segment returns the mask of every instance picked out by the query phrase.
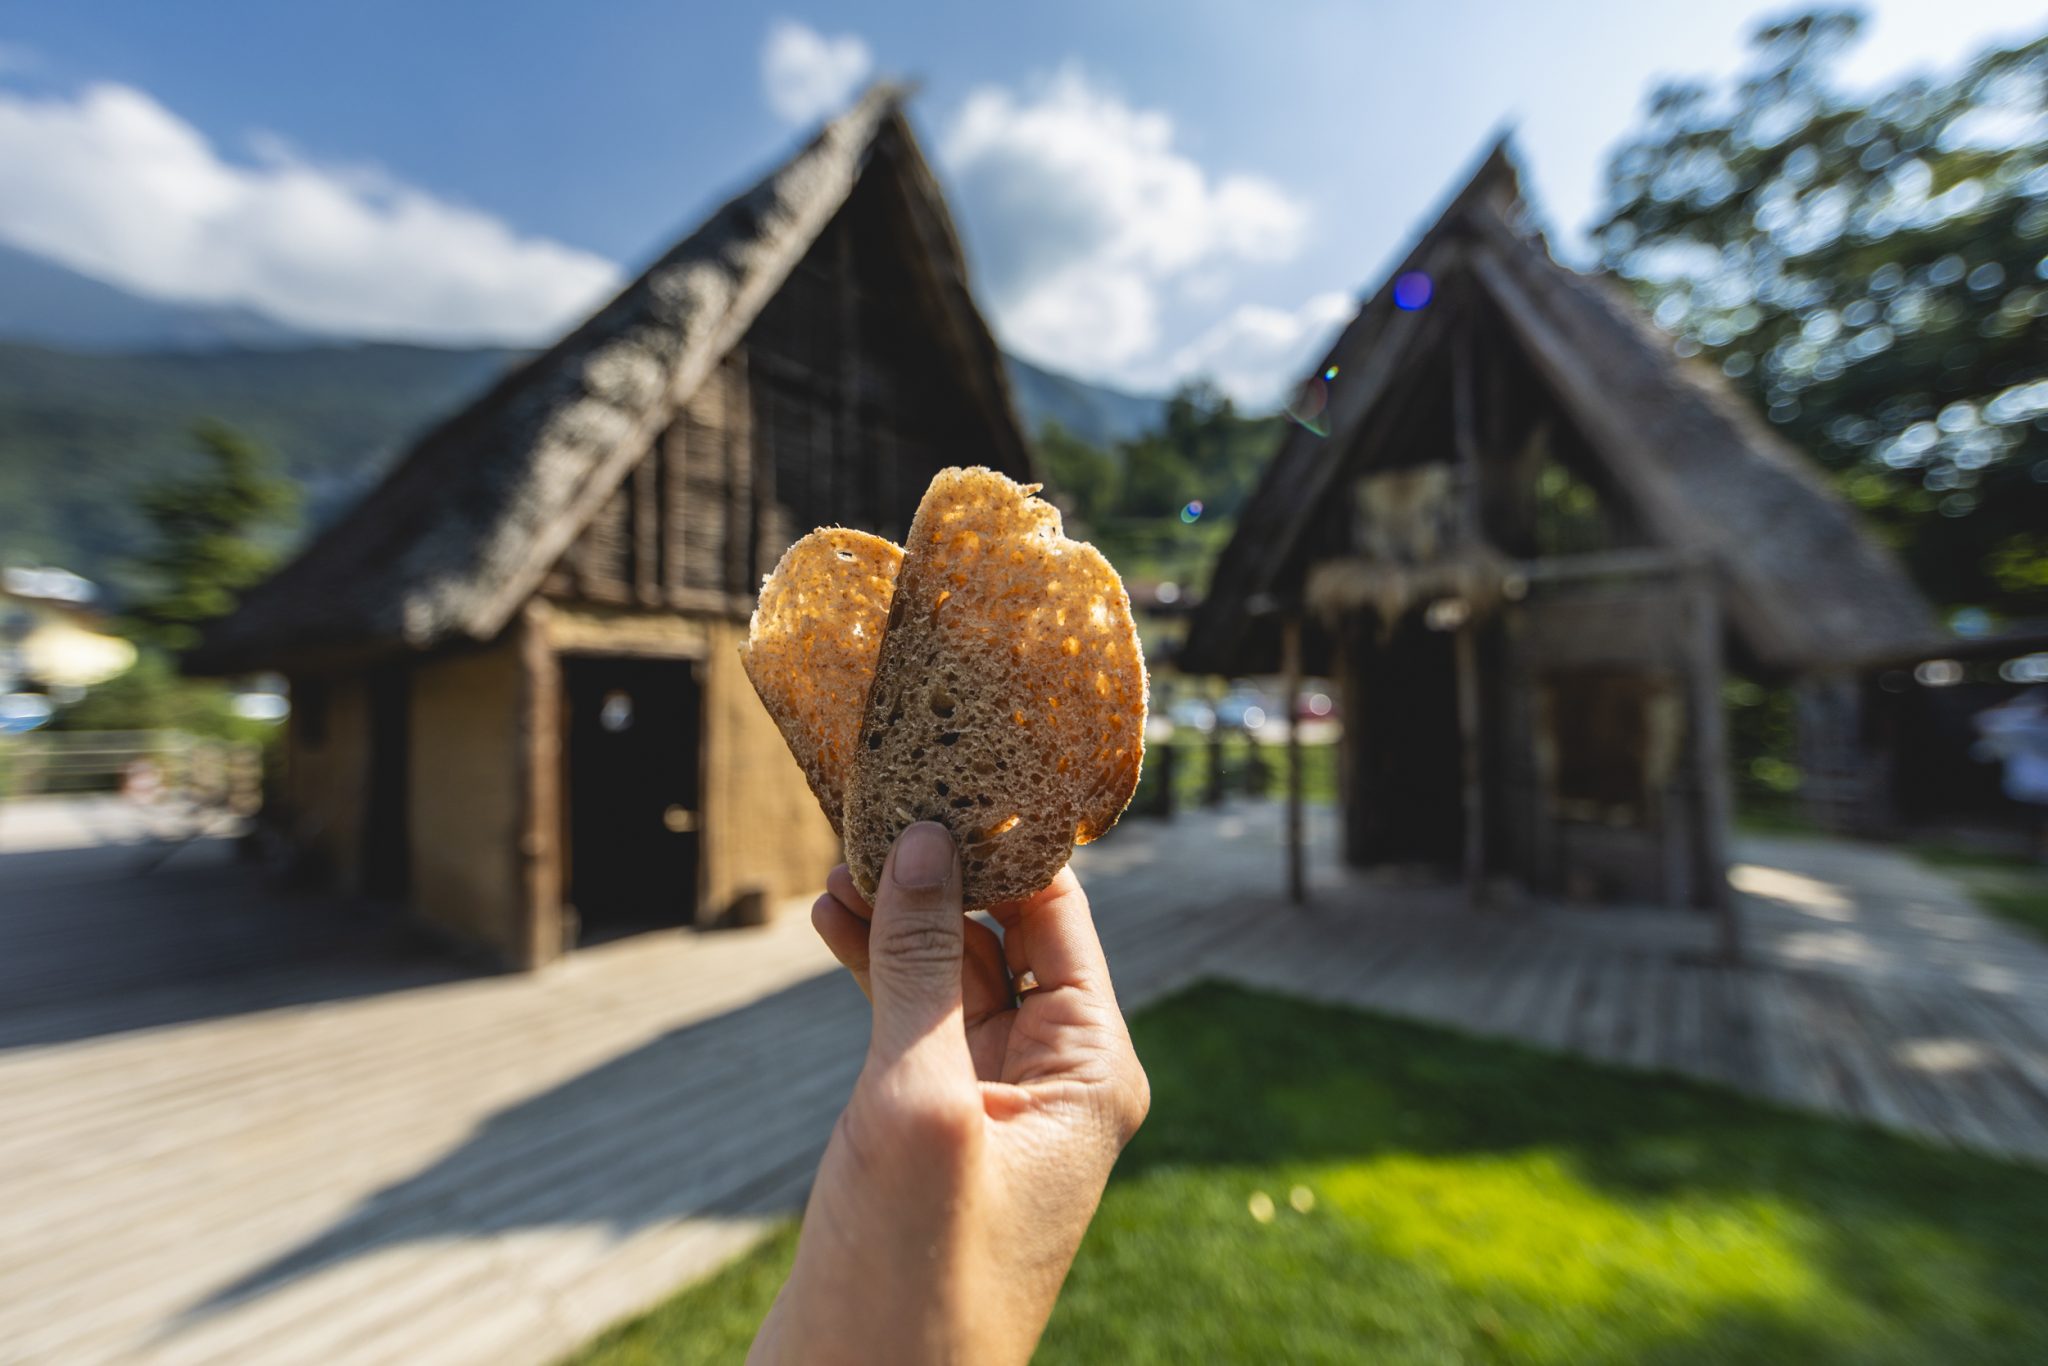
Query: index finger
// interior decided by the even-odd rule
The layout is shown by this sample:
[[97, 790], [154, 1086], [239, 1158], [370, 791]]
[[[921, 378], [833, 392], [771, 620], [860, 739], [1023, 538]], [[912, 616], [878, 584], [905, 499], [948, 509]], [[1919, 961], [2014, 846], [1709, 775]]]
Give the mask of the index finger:
[[1071, 867], [1063, 867], [1049, 886], [1033, 896], [992, 906], [988, 911], [1003, 927], [1006, 956], [1014, 970], [1030, 969], [1042, 988], [1077, 987], [1113, 995], [1106, 961], [1093, 919], [1088, 899]]

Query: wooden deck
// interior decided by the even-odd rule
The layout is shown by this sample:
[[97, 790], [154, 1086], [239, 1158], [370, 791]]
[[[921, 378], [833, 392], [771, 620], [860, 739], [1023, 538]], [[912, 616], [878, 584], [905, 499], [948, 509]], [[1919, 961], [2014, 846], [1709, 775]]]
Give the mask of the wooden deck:
[[[647, 937], [592, 949], [540, 978], [477, 976], [423, 952], [360, 911], [266, 895], [217, 848], [199, 845], [144, 879], [86, 853], [0, 854], [0, 1090], [11, 1122], [0, 1130], [0, 1362], [544, 1362], [725, 1259], [798, 1201], [865, 1046], [865, 1007], [796, 916], [752, 932]], [[1209, 974], [1694, 1076], [1996, 1152], [2048, 1159], [2048, 951], [1983, 919], [1946, 880], [1881, 851], [1825, 844], [1756, 843], [1736, 875], [1755, 962], [1741, 971], [1697, 964], [1709, 927], [1690, 915], [1526, 907], [1477, 914], [1448, 892], [1346, 880], [1319, 853], [1316, 903], [1294, 910], [1273, 898], [1281, 873], [1276, 812], [1256, 806], [1162, 825], [1137, 821], [1081, 857], [1122, 994], [1132, 1005]]]

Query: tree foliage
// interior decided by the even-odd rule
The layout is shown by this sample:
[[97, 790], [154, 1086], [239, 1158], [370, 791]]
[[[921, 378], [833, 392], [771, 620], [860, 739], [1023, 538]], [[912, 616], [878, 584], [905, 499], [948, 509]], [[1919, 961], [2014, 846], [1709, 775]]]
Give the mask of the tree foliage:
[[1040, 432], [1037, 445], [1055, 487], [1087, 526], [1090, 535], [1127, 574], [1197, 585], [1205, 581], [1208, 569], [1277, 441], [1280, 418], [1243, 416], [1230, 398], [1209, 383], [1194, 380], [1167, 399], [1157, 428], [1106, 451], [1049, 422]]
[[1891, 538], [1930, 597], [1949, 606], [1980, 605], [2010, 617], [2048, 611], [2048, 285], [2048, 38], [1987, 53], [1953, 75], [1910, 80], [1872, 96], [1846, 94], [1833, 80], [1835, 59], [1856, 38], [1861, 18], [1851, 11], [1822, 11], [1767, 25], [1755, 34], [1751, 67], [1728, 86], [1668, 84], [1650, 96], [1643, 125], [1612, 154], [1597, 241], [1602, 264], [1639, 287], [1681, 353], [1701, 355], [1746, 388], [1786, 435], [1835, 474], [1841, 488]]
[[1036, 445], [1051, 483], [1075, 514], [1091, 527], [1116, 514], [1119, 475], [1115, 460], [1108, 452], [1070, 432], [1056, 420], [1048, 419], [1039, 430]]
[[188, 477], [165, 480], [144, 488], [137, 500], [155, 542], [138, 562], [148, 588], [129, 605], [131, 632], [141, 642], [175, 652], [196, 644], [199, 624], [232, 610], [239, 593], [267, 574], [278, 553], [270, 534], [286, 525], [298, 502], [295, 486], [276, 471], [275, 461], [265, 450], [222, 424], [207, 422], [194, 429], [194, 441], [206, 464]]

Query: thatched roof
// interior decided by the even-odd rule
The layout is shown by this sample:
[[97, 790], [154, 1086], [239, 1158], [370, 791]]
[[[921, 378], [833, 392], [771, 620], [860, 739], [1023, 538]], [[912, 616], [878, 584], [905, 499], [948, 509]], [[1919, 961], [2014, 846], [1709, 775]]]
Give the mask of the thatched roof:
[[[1371, 435], [1398, 420], [1418, 367], [1481, 317], [1497, 317], [1659, 545], [1714, 572], [1745, 660], [1772, 672], [1843, 666], [1927, 648], [1944, 637], [1928, 606], [1892, 555], [1870, 537], [1806, 459], [1771, 430], [1715, 370], [1675, 356], [1671, 344], [1612, 282], [1559, 265], [1533, 227], [1507, 142], [1492, 151], [1340, 336], [1316, 371], [1339, 365], [1341, 380], [1331, 385], [1327, 437], [1290, 426], [1219, 562], [1208, 599], [1192, 625], [1182, 662], [1190, 669], [1236, 673], [1270, 671], [1272, 631], [1260, 623], [1276, 604], [1298, 602], [1309, 567], [1302, 538], [1337, 483], [1354, 472]], [[1393, 281], [1413, 270], [1488, 305], [1487, 309], [1397, 309]]]
[[496, 637], [663, 429], [744, 334], [868, 173], [896, 177], [918, 231], [907, 253], [928, 276], [945, 314], [942, 349], [957, 362], [998, 448], [982, 457], [1006, 469], [1032, 468], [996, 345], [971, 299], [961, 247], [941, 196], [902, 111], [902, 88], [880, 84], [759, 183], [727, 203], [583, 324], [422, 437], [366, 497], [205, 635], [186, 667], [205, 673], [271, 666], [298, 656], [347, 655]]

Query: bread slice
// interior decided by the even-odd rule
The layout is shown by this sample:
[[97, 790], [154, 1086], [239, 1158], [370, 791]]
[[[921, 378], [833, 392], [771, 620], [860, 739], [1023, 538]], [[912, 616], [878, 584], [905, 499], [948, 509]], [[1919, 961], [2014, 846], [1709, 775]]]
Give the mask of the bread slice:
[[943, 822], [960, 842], [968, 909], [1031, 895], [1046, 886], [1070, 857], [1072, 846], [1096, 839], [1114, 824], [1136, 790], [1142, 759], [1148, 681], [1127, 595], [1114, 569], [1093, 546], [1065, 538], [1059, 512], [1028, 487], [986, 468], [951, 468], [935, 476], [915, 516], [894, 592], [848, 782], [842, 832], [855, 882], [870, 896], [896, 835], [918, 819]]
[[842, 527], [815, 530], [792, 545], [765, 581], [741, 652], [743, 667], [798, 762], [836, 833], [841, 833], [846, 788], [865, 700], [875, 674], [887, 614], [904, 553], [889, 540]]

